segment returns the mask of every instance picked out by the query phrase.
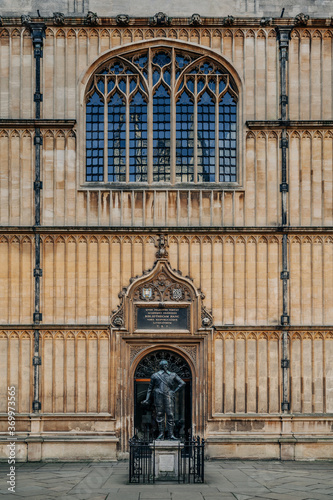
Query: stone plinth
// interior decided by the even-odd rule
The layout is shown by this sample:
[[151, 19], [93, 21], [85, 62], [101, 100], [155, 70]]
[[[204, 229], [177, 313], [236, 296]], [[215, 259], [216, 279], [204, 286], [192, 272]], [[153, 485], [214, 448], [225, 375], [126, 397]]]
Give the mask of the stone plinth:
[[155, 440], [152, 446], [156, 447], [155, 448], [155, 479], [160, 480], [176, 479], [178, 476], [178, 467], [179, 459], [178, 455], [184, 446], [180, 441], [176, 441], [168, 440], [159, 441]]

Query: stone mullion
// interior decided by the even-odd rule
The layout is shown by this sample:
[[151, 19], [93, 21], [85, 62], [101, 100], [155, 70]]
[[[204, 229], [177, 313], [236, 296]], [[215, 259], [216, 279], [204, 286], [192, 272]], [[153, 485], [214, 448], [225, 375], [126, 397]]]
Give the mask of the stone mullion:
[[170, 88], [171, 86], [170, 95], [170, 155], [170, 180], [172, 185], [174, 185], [176, 181], [176, 112], [175, 89], [175, 57], [175, 50], [176, 49], [172, 48], [172, 54], [171, 61], [172, 59], [171, 77]]
[[153, 180], [153, 91], [152, 68], [152, 56], [151, 49], [148, 49], [148, 92], [147, 115], [147, 170], [148, 184], [152, 184]]
[[198, 104], [197, 93], [197, 79], [195, 76], [194, 81], [194, 110], [193, 131], [194, 152], [194, 156], [193, 161], [194, 161], [193, 172], [194, 172], [193, 177], [194, 183], [198, 183], [198, 150], [197, 152], [198, 144], [198, 137], [197, 139], [198, 132], [197, 115], [198, 117], [197, 108]]
[[128, 76], [127, 75], [126, 82], [126, 94], [125, 105], [126, 109], [125, 130], [126, 137], [125, 142], [126, 147], [125, 164], [125, 177], [126, 183], [129, 183], [129, 160], [130, 156], [129, 153], [130, 131], [130, 101], [129, 97], [130, 91], [130, 81]]
[[[104, 182], [108, 182], [108, 105], [107, 94], [107, 90], [105, 90], [104, 97]], [[104, 88], [107, 89], [107, 81], [105, 77], [105, 84]]]

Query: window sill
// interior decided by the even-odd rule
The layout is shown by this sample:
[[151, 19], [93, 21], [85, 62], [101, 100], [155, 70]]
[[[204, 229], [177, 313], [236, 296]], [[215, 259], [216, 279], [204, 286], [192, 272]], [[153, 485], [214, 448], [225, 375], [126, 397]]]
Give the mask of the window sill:
[[79, 191], [96, 190], [112, 190], [127, 191], [131, 190], [140, 191], [182, 191], [186, 190], [191, 191], [199, 190], [210, 191], [224, 191], [228, 190], [233, 191], [242, 191], [245, 189], [238, 183], [231, 182], [229, 183], [177, 183], [173, 185], [161, 182], [149, 184], [144, 182], [140, 183], [133, 183], [111, 182], [107, 183], [97, 182], [85, 182], [79, 187]]

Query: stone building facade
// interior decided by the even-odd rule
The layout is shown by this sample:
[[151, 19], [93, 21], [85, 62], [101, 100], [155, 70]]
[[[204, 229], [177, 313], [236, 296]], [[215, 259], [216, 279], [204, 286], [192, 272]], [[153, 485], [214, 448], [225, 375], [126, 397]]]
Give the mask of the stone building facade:
[[274, 1], [236, 0], [234, 12], [226, 2], [213, 3], [181, 2], [164, 15], [164, 2], [149, 2], [138, 11], [138, 3], [115, 2], [108, 11], [103, 1], [44, 2], [43, 11], [34, 3], [1, 1], [0, 22], [0, 401], [1, 458], [7, 458], [7, 387], [16, 387], [16, 447], [18, 460], [107, 460], [126, 456], [128, 440], [140, 427], [140, 394], [146, 386], [145, 366], [160, 356], [186, 368], [187, 392], [179, 401], [179, 424], [206, 438], [209, 457], [294, 459], [333, 458], [333, 91], [333, 21], [330, 2], [291, 1], [284, 12]]

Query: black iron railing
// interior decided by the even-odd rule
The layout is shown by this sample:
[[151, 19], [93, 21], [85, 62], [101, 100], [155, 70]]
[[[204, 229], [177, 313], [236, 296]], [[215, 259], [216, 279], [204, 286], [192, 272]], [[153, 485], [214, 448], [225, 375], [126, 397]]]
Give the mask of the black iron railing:
[[138, 440], [134, 438], [129, 441], [130, 449], [129, 472], [129, 483], [139, 483], [152, 484], [156, 481], [168, 480], [169, 481], [178, 481], [178, 483], [204, 483], [204, 455], [205, 441], [198, 436], [198, 437], [185, 442], [177, 441], [173, 450], [176, 455], [175, 468], [173, 472], [164, 474], [158, 467], [156, 471], [156, 457], [158, 460], [158, 452], [154, 441], [151, 442]]

